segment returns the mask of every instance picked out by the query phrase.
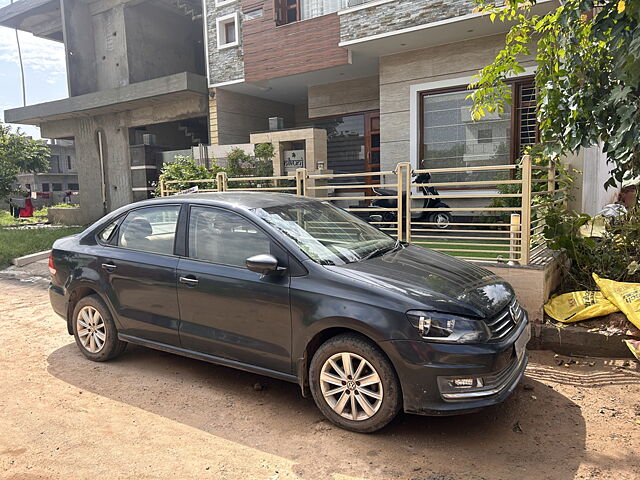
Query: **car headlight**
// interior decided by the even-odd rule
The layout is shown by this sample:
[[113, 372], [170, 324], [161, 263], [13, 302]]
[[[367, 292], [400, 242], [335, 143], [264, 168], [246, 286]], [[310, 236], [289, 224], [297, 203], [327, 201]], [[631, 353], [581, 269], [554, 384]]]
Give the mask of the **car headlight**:
[[407, 316], [412, 325], [419, 330], [420, 334], [424, 339], [435, 342], [448, 343], [467, 344], [480, 343], [489, 339], [490, 333], [485, 323], [481, 321], [462, 318], [454, 315], [435, 312], [421, 311], [408, 311]]

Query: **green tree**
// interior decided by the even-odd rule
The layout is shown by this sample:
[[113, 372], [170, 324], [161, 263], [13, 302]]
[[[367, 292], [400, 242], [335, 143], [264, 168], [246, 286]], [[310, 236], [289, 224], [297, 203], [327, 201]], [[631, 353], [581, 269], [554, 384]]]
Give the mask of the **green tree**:
[[538, 90], [538, 118], [542, 142], [545, 146], [545, 153], [553, 159], [563, 154], [602, 143], [611, 167], [611, 177], [605, 185], [614, 187], [625, 175], [636, 176], [640, 173], [640, 144], [637, 139], [640, 128], [640, 0], [565, 0], [561, 6], [544, 15], [533, 14], [534, 0], [507, 0], [502, 7], [492, 0], [476, 0], [478, 10], [490, 16], [491, 20], [513, 23], [506, 37], [505, 47], [497, 55], [493, 63], [481, 70], [470, 87], [477, 90], [470, 95], [474, 101], [472, 112], [475, 119], [479, 119], [489, 112], [503, 112], [511, 100], [511, 91], [506, 81], [510, 76], [524, 72], [522, 64], [523, 58], [535, 52], [536, 71], [535, 80]]
[[0, 200], [9, 196], [13, 190], [13, 186], [16, 182], [18, 173], [23, 172], [27, 172], [34, 173], [47, 171], [49, 167], [50, 150], [48, 146], [44, 141], [31, 139], [18, 129], [14, 133], [8, 125], [0, 124]]

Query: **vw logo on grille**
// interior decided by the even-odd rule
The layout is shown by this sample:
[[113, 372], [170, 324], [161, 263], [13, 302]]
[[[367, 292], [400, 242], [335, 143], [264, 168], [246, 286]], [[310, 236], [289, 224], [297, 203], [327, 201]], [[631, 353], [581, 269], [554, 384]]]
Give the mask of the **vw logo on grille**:
[[515, 324], [518, 324], [521, 318], [522, 311], [520, 306], [516, 303], [515, 303], [509, 307], [509, 311], [512, 319]]

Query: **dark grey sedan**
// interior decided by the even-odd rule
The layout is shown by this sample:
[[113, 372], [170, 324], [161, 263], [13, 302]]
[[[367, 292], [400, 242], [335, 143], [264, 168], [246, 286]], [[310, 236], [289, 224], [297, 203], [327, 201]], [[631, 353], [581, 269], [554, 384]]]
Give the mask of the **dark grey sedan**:
[[299, 383], [304, 396], [310, 392], [322, 413], [339, 427], [369, 433], [387, 425], [401, 409], [410, 413], [438, 415], [466, 412], [501, 402], [515, 389], [527, 364], [526, 345], [531, 335], [526, 314], [508, 283], [481, 267], [422, 247], [401, 243], [356, 217], [327, 203], [292, 195], [241, 192], [186, 195], [147, 201], [126, 206], [101, 219], [81, 234], [56, 241], [49, 262], [51, 273], [50, 298], [54, 310], [63, 317], [81, 352], [92, 361], [106, 361], [122, 353], [128, 342]]

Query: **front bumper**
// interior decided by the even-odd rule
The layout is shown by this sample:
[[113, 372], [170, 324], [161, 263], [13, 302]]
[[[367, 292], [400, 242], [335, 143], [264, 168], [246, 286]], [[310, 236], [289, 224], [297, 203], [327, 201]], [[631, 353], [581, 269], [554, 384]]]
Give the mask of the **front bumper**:
[[[395, 366], [401, 383], [404, 402], [404, 410], [409, 413], [429, 415], [448, 415], [472, 412], [482, 408], [502, 402], [514, 391], [523, 375], [528, 362], [528, 356], [524, 347], [530, 336], [530, 326], [526, 317], [512, 334], [498, 343], [490, 343], [474, 345], [460, 345], [431, 343], [424, 341], [403, 340], [385, 342], [385, 349]], [[451, 382], [455, 379], [481, 379], [468, 388], [451, 388]]]

